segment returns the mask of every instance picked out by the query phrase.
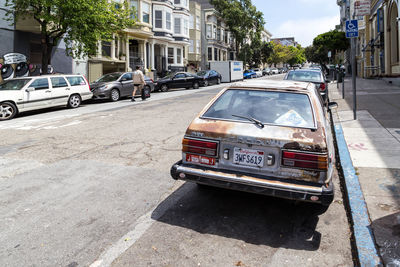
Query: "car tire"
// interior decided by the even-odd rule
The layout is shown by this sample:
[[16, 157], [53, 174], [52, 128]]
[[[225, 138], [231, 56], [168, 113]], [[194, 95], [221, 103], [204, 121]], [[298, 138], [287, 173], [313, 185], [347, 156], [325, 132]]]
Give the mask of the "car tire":
[[0, 103], [0, 121], [5, 120], [9, 120], [13, 119], [18, 112], [17, 108], [13, 103], [9, 102], [2, 102], [4, 103]]
[[221, 84], [221, 79], [219, 78], [218, 77], [217, 82], [218, 85]]
[[68, 107], [73, 109], [78, 108], [81, 104], [82, 101], [80, 95], [78, 94], [74, 94], [70, 96], [68, 100]]
[[110, 93], [110, 100], [113, 102], [115, 102], [119, 100], [120, 98], [120, 93], [118, 89], [112, 89]]
[[160, 88], [161, 91], [163, 92], [167, 92], [169, 89], [167, 85], [166, 84], [162, 84]]
[[194, 90], [195, 89], [198, 89], [199, 87], [199, 82], [194, 82], [192, 86]]
[[209, 84], [208, 80], [205, 80], [204, 83], [204, 87], [207, 87]]

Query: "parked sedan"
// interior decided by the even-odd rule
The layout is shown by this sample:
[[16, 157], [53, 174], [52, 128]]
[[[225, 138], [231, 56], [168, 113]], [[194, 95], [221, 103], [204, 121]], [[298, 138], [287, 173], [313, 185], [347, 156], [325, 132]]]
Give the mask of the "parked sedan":
[[[95, 99], [108, 99], [114, 102], [124, 97], [128, 97], [132, 96], [133, 91], [134, 87], [132, 76], [132, 72], [115, 72], [113, 73], [105, 74], [97, 80], [90, 85], [94, 100]], [[154, 87], [153, 80], [145, 76], [145, 80], [146, 84], [144, 88], [146, 97], [150, 97], [150, 93]], [[136, 95], [137, 96], [141, 94], [140, 90], [137, 90]]]
[[276, 68], [271, 68], [271, 74], [279, 74], [279, 70]]
[[220, 75], [217, 71], [211, 70], [205, 70], [201, 71], [196, 73], [198, 74], [195, 74], [203, 79], [200, 83], [201, 86], [206, 86], [214, 84], [220, 84], [222, 79], [221, 74]]
[[271, 69], [269, 68], [264, 68], [262, 72], [264, 76], [267, 75], [271, 75]]
[[235, 84], [221, 91], [192, 122], [187, 129], [182, 141], [182, 159], [171, 167], [172, 178], [218, 187], [250, 192], [278, 197], [318, 203], [327, 206], [332, 202], [334, 194], [332, 178], [334, 166], [334, 146], [328, 117], [319, 100], [318, 91], [308, 83], [263, 80], [261, 81]]
[[329, 80], [326, 79], [325, 76], [321, 70], [297, 69], [299, 70], [293, 70], [288, 72], [284, 78], [284, 80], [289, 80], [306, 82], [310, 82], [314, 84], [320, 93], [326, 105], [328, 102], [328, 86]]
[[243, 78], [246, 79], [256, 78], [257, 76], [257, 74], [253, 71], [255, 70], [251, 70], [251, 69], [249, 70], [245, 70], [243, 73]]
[[71, 108], [76, 108], [80, 106], [81, 102], [89, 99], [93, 96], [90, 90], [89, 85], [84, 76], [80, 75], [46, 75], [48, 76], [27, 77], [8, 80], [0, 83], [0, 120], [8, 120], [13, 118], [19, 113], [27, 111], [59, 106], [67, 106]]
[[195, 74], [193, 74], [186, 72], [177, 72], [179, 73], [174, 73], [170, 74], [165, 77], [158, 80], [157, 81], [156, 90], [164, 92], [168, 91], [169, 89], [176, 88], [183, 88], [190, 89], [188, 88], [198, 89], [200, 86], [201, 82], [203, 82], [203, 78], [200, 77]]
[[253, 72], [255, 72], [257, 77], [262, 77], [263, 75], [262, 70], [258, 68], [257, 68], [253, 70], [255, 71]]

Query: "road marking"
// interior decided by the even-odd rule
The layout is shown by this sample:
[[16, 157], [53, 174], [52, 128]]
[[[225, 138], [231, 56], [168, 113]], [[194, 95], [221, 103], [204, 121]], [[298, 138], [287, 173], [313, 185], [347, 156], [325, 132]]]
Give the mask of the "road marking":
[[131, 227], [133, 230], [130, 231], [122, 237], [115, 243], [109, 247], [106, 251], [101, 254], [98, 259], [91, 264], [90, 267], [107, 267], [111, 265], [113, 261], [121, 255], [129, 248], [134, 245], [136, 241], [140, 239], [143, 234], [151, 227], [153, 223], [163, 216], [165, 212], [178, 202], [182, 197], [190, 191], [192, 187], [189, 185], [179, 181], [175, 183], [175, 185], [172, 190], [174, 193], [171, 198], [171, 192], [165, 193], [158, 205], [144, 215], [139, 218]]

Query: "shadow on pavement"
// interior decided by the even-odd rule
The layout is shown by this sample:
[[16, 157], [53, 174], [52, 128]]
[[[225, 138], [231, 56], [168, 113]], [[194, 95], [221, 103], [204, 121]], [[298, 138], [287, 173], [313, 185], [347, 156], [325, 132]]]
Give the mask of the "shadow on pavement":
[[316, 206], [310, 203], [296, 203], [292, 201], [258, 195], [203, 186], [199, 187], [195, 184], [185, 183], [159, 205], [153, 213], [152, 218], [160, 222], [193, 230], [200, 233], [214, 235], [241, 240], [245, 242], [257, 245], [265, 245], [276, 248], [287, 248], [301, 250], [314, 251], [319, 248], [321, 240], [321, 234], [316, 230], [321, 210]]

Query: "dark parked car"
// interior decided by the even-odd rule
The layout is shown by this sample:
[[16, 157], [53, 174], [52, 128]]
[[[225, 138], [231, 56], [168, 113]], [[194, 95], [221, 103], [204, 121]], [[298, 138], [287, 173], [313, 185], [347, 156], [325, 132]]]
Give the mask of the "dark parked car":
[[[123, 97], [131, 97], [134, 88], [132, 77], [132, 72], [116, 72], [104, 75], [90, 85], [91, 90], [93, 94], [93, 99], [109, 99], [112, 101], [117, 101]], [[146, 84], [144, 88], [146, 97], [150, 97], [151, 91], [154, 91], [154, 84], [153, 80], [146, 76], [145, 77]], [[137, 96], [141, 94], [140, 90], [137, 90], [136, 95]]]
[[197, 89], [200, 87], [200, 83], [203, 82], [203, 78], [198, 76], [195, 74], [184, 72], [180, 72], [176, 73], [170, 74], [165, 77], [158, 80], [157, 81], [156, 90], [164, 92], [168, 91], [169, 89], [176, 88], [185, 88], [187, 89], [192, 88]]
[[297, 81], [310, 82], [316, 85], [316, 87], [320, 93], [325, 103], [329, 102], [328, 101], [328, 86], [329, 80], [326, 79], [325, 76], [322, 71], [318, 70], [299, 69], [297, 70], [293, 70], [288, 72], [285, 77], [284, 80], [290, 80]]
[[[334, 198], [333, 178], [335, 151], [327, 111], [321, 104], [319, 94], [313, 84], [289, 81], [275, 81], [263, 80], [255, 82], [237, 83], [219, 93], [194, 119], [187, 129], [182, 141], [182, 159], [171, 167], [171, 176], [175, 179], [190, 181], [195, 183], [273, 196], [317, 203], [328, 206]], [[330, 103], [330, 108], [338, 105], [335, 103]]]
[[200, 83], [201, 86], [206, 86], [214, 84], [220, 84], [222, 79], [221, 74], [220, 75], [217, 71], [211, 70], [205, 70], [197, 73], [197, 75], [203, 79]]

